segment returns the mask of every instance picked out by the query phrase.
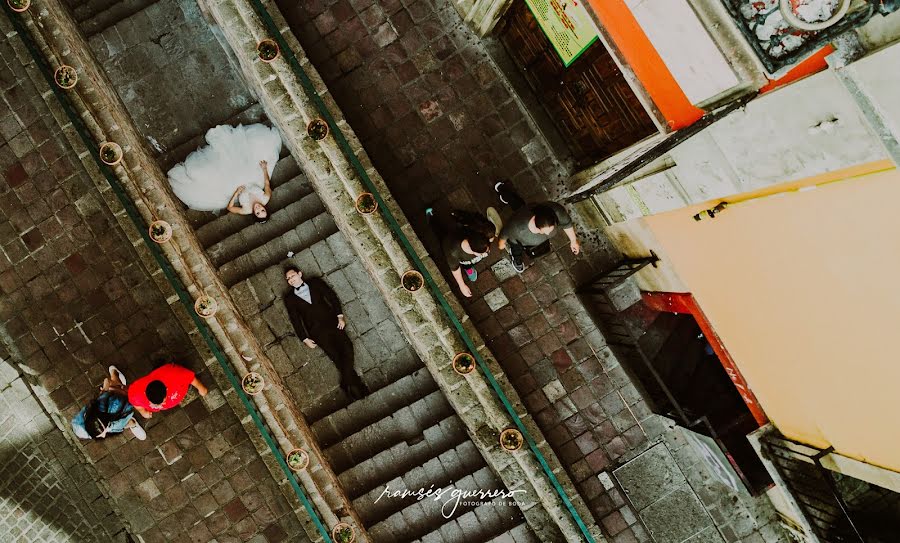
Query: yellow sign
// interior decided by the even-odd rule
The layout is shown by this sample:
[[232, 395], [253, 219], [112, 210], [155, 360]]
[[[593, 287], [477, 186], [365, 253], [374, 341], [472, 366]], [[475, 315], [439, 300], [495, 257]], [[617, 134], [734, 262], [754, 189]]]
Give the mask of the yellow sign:
[[559, 55], [565, 67], [570, 66], [598, 37], [598, 33], [583, 4], [584, 0], [526, 0], [527, 5]]

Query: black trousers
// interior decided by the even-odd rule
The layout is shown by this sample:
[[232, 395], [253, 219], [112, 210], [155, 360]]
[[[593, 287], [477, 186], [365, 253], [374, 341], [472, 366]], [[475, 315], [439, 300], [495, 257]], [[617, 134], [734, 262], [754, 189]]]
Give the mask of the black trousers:
[[345, 332], [337, 329], [335, 320], [335, 327], [333, 331], [329, 330], [315, 330], [311, 332], [312, 338], [323, 351], [334, 363], [340, 375], [342, 387], [351, 384], [360, 379], [354, 368], [354, 348], [351, 340]]

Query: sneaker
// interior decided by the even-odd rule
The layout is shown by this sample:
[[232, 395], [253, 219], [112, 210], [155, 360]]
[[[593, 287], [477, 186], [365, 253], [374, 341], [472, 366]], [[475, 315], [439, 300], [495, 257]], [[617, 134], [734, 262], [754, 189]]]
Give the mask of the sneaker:
[[132, 418], [128, 426], [135, 438], [142, 441], [146, 439], [147, 435], [146, 432], [134, 418]]
[[504, 184], [506, 182], [502, 181], [497, 181], [494, 186], [494, 190], [498, 193], [500, 201], [505, 204], [509, 204], [503, 197], [501, 192], [501, 188]]
[[473, 268], [464, 268], [464, 271], [469, 281], [474, 282], [477, 280], [477, 271]]
[[489, 221], [494, 225], [495, 231], [495, 237], [498, 237], [501, 230], [503, 226], [503, 223], [498, 211], [493, 207], [488, 207], [486, 210], [486, 215]]
[[109, 373], [112, 378], [117, 378], [122, 385], [128, 385], [124, 374], [113, 365], [108, 368]]
[[516, 258], [509, 249], [509, 247], [506, 248], [509, 252], [509, 259], [514, 268], [516, 272], [520, 273], [524, 271], [525, 269], [524, 261], [520, 259], [517, 260]]

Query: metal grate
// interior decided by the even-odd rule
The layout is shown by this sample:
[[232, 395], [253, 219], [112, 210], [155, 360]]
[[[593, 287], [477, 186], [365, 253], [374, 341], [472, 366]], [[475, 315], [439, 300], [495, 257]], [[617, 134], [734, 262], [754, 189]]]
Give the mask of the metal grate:
[[776, 434], [762, 436], [761, 441], [763, 455], [773, 464], [799, 506], [801, 513], [822, 543], [865, 543], [865, 540], [849, 515], [847, 505], [839, 494], [832, 473], [821, 465], [821, 458], [830, 453], [833, 449], [822, 450], [792, 441]]

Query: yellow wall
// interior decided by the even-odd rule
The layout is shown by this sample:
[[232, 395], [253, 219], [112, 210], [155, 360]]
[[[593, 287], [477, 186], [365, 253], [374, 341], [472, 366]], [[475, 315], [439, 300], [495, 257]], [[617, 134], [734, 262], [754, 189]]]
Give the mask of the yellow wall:
[[[690, 217], [704, 206], [694, 206], [644, 219], [679, 277], [693, 293], [771, 419], [786, 436], [820, 447], [831, 445], [842, 454], [900, 472], [900, 210], [900, 172], [890, 169], [799, 192], [789, 192], [732, 205], [715, 219], [696, 222]], [[855, 172], [844, 171], [843, 178]]]

